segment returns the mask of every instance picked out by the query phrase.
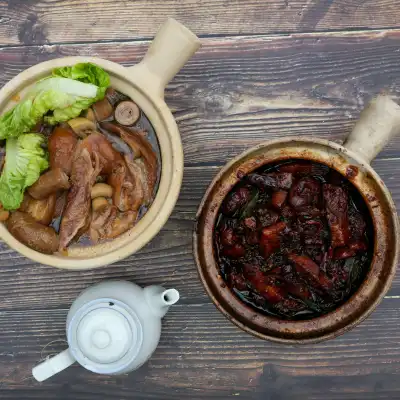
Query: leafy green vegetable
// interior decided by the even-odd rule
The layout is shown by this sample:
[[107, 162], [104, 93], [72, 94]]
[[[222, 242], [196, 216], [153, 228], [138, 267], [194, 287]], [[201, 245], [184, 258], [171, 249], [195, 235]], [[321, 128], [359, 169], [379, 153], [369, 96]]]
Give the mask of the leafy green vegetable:
[[240, 217], [241, 219], [250, 217], [252, 215], [253, 211], [256, 206], [258, 200], [259, 194], [259, 193], [258, 189], [254, 189], [252, 192], [251, 198], [246, 205], [244, 205], [240, 211]]
[[99, 100], [104, 97], [106, 89], [110, 86], [110, 79], [108, 74], [100, 67], [92, 63], [79, 63], [72, 66], [57, 68], [52, 71], [53, 76], [58, 76], [71, 79], [80, 81], [80, 82], [92, 84], [98, 86], [98, 91], [97, 96]]
[[13, 210], [18, 208], [22, 202], [25, 189], [35, 183], [39, 177], [41, 172], [48, 168], [48, 157], [47, 153], [41, 146], [45, 140], [43, 135], [31, 133], [22, 135], [17, 138], [11, 138], [6, 141], [6, 158], [4, 167], [0, 179], [0, 202], [6, 210]]
[[36, 84], [22, 101], [13, 108], [0, 117], [0, 140], [18, 136], [31, 130], [43, 117], [45, 122], [52, 125], [61, 122], [77, 117], [81, 112], [95, 102], [103, 98], [107, 88], [110, 84], [109, 75], [99, 67], [90, 63], [81, 63], [71, 67], [56, 68], [53, 72], [53, 77], [46, 78]]

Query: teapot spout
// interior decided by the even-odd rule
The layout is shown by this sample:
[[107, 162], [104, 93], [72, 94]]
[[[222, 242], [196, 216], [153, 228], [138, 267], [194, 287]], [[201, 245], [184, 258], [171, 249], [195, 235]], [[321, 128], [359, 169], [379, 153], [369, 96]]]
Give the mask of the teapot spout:
[[166, 289], [160, 286], [149, 286], [144, 288], [144, 292], [147, 303], [153, 313], [160, 318], [164, 316], [168, 310], [170, 306], [174, 304], [178, 301], [180, 297], [179, 292], [175, 289]]
[[166, 289], [161, 295], [161, 297], [163, 305], [168, 306], [170, 306], [174, 304], [178, 301], [180, 297], [179, 292], [175, 289]]

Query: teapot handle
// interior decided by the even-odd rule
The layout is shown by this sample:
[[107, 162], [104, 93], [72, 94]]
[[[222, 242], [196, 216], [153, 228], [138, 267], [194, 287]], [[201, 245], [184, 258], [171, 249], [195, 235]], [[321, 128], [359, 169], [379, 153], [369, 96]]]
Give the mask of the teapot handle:
[[387, 95], [378, 95], [362, 112], [359, 120], [356, 124], [353, 130], [346, 140], [343, 146], [348, 149], [358, 154], [369, 164], [383, 148], [392, 137], [400, 133], [400, 106], [396, 103]]
[[72, 354], [68, 348], [62, 352], [55, 356], [43, 362], [32, 369], [32, 375], [39, 383], [58, 373], [65, 369], [71, 365], [76, 361]]
[[148, 91], [152, 91], [157, 97], [163, 98], [165, 86], [177, 73], [201, 45], [199, 38], [187, 28], [173, 18], [168, 18], [166, 22], [161, 26], [142, 61], [134, 66], [129, 68], [132, 79], [136, 84], [141, 85]]

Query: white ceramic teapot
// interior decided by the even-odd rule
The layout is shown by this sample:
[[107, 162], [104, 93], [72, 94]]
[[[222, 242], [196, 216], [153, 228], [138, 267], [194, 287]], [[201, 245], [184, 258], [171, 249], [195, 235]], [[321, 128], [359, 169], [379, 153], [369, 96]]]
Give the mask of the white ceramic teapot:
[[179, 299], [179, 292], [174, 289], [167, 290], [160, 286], [149, 286], [143, 289], [134, 283], [123, 281], [109, 281], [95, 285], [84, 290], [71, 306], [67, 318], [66, 329], [69, 348], [33, 368], [32, 373], [36, 381], [42, 381], [61, 371], [76, 362], [92, 372], [103, 374], [120, 374], [129, 372], [138, 368], [148, 360], [156, 348], [160, 338], [161, 330], [161, 319], [166, 313], [170, 305], [176, 303]]

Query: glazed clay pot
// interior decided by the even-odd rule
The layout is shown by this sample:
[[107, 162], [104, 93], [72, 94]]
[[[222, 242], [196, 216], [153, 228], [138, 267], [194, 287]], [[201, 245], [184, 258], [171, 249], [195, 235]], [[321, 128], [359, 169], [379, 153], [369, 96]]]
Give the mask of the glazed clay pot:
[[135, 101], [149, 119], [155, 129], [161, 152], [161, 176], [157, 193], [153, 203], [143, 218], [130, 230], [112, 241], [89, 247], [70, 246], [68, 250], [68, 256], [43, 254], [29, 248], [14, 238], [3, 224], [0, 224], [0, 238], [15, 250], [34, 261], [59, 268], [70, 269], [89, 269], [112, 263], [138, 251], [155, 236], [166, 222], [176, 203], [181, 186], [183, 171], [183, 151], [179, 132], [175, 121], [164, 100], [164, 88], [168, 83], [200, 46], [200, 40], [185, 27], [173, 19], [169, 19], [160, 29], [150, 47], [142, 62], [132, 67], [127, 68], [113, 62], [98, 58], [88, 57], [67, 57], [41, 63], [22, 72], [3, 87], [0, 92], [0, 115], [16, 104], [12, 98], [21, 97], [37, 81], [50, 75], [54, 68], [73, 65], [82, 62], [91, 62], [100, 66], [109, 73], [112, 86]]
[[[392, 135], [400, 131], [400, 107], [386, 96], [378, 96], [362, 114], [359, 121], [343, 146], [324, 139], [291, 137], [263, 143], [245, 152], [226, 165], [218, 174], [209, 187], [203, 199], [197, 214], [197, 224], [194, 234], [194, 252], [200, 278], [207, 292], [219, 310], [235, 324], [244, 330], [260, 338], [278, 342], [296, 344], [317, 342], [335, 337], [353, 328], [369, 315], [383, 298], [390, 287], [397, 267], [399, 252], [399, 224], [395, 206], [388, 190], [380, 178], [370, 165], [371, 160], [376, 156]], [[213, 239], [216, 218], [222, 201], [241, 177], [267, 164], [288, 159], [304, 159], [323, 163], [336, 170], [349, 179], [361, 193], [368, 207], [372, 218], [374, 230], [374, 253], [372, 262], [365, 279], [355, 294], [346, 302], [334, 311], [314, 319], [293, 321], [280, 319], [261, 314], [240, 301], [227, 286], [220, 275], [214, 252]]]

